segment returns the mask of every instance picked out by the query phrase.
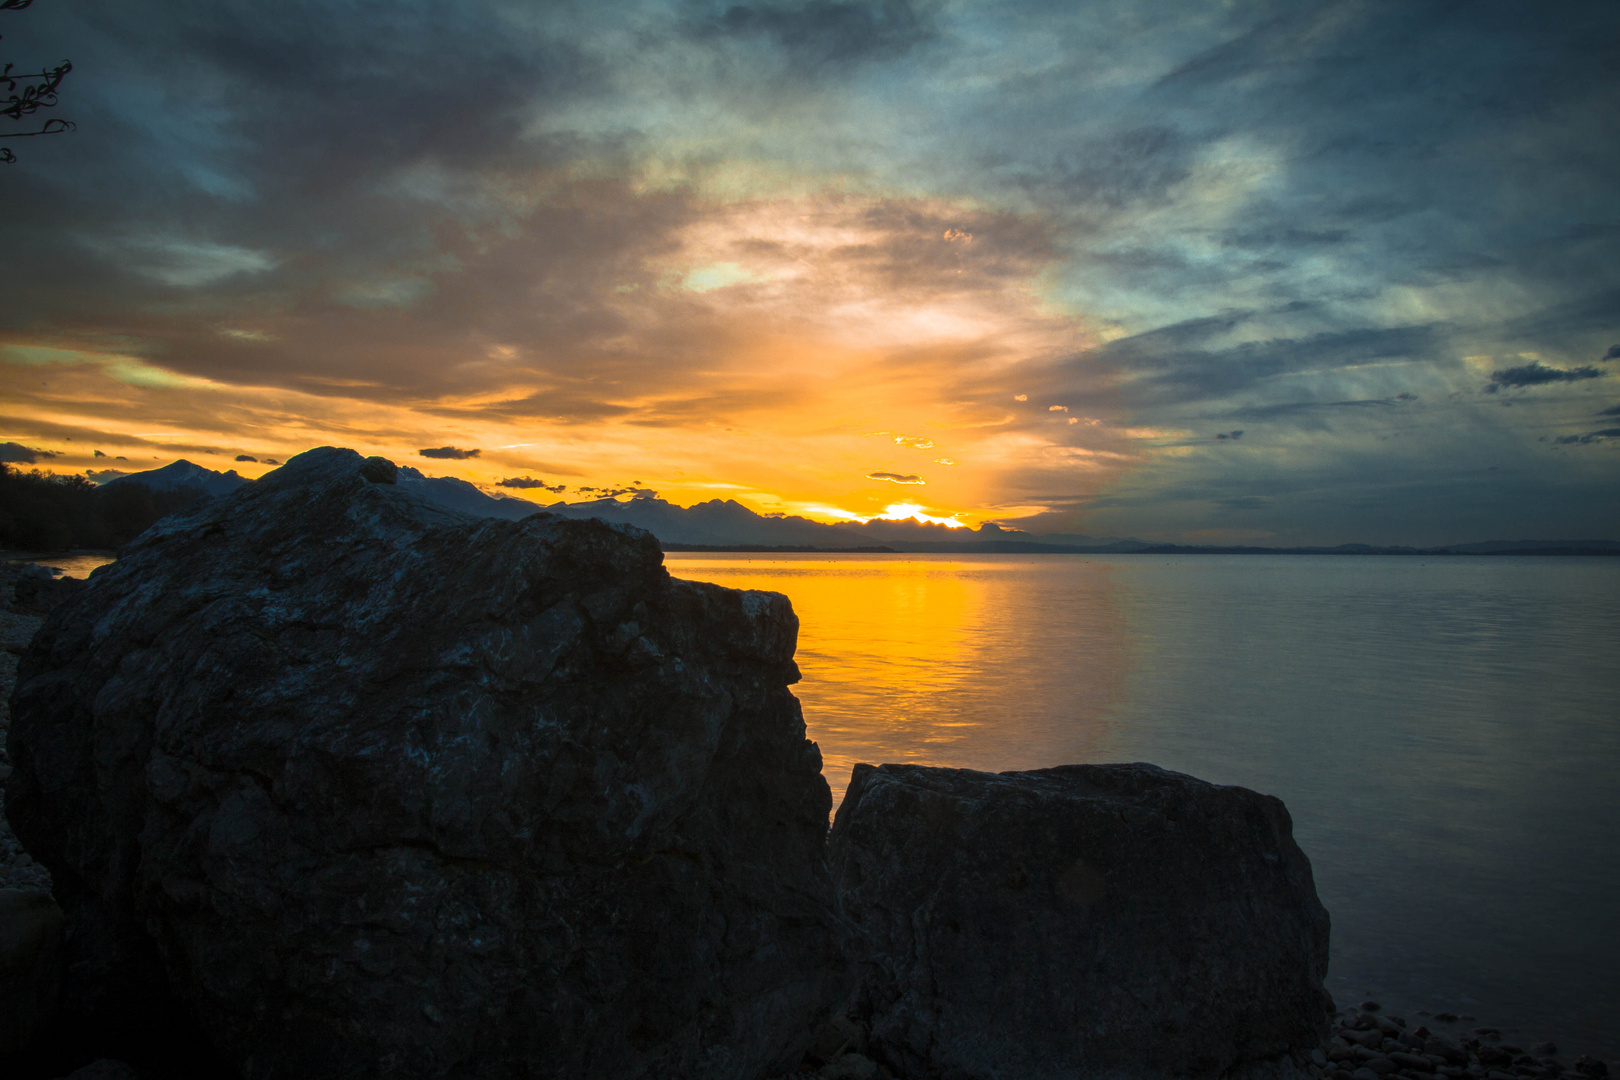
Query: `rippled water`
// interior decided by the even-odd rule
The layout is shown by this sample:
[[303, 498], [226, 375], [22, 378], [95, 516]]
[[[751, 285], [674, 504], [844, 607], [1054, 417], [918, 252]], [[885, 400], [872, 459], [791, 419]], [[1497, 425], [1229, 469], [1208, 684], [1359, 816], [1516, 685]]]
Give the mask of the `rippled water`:
[[1558, 1043], [1569, 1052], [1620, 1055], [1620, 787], [1620, 559], [1243, 556], [758, 556], [669, 554], [673, 575], [788, 594], [801, 620], [798, 694], [838, 799], [854, 763], [903, 761], [999, 770], [1078, 762], [1143, 761], [1284, 798], [1334, 924], [1329, 988], [1341, 1004], [1372, 997], [1404, 1012], [1447, 1010]]

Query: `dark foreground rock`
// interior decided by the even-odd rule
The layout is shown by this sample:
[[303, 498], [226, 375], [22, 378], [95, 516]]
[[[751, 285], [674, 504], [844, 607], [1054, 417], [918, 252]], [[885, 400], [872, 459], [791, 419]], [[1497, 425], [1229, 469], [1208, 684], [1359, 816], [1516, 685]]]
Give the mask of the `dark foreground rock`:
[[1322, 1045], [1332, 1004], [1322, 987], [1328, 959], [1328, 916], [1316, 897], [1309, 863], [1292, 839], [1290, 818], [1279, 800], [1236, 787], [1220, 787], [1149, 765], [1079, 765], [1002, 775], [903, 765], [857, 766], [832, 831], [831, 858], [845, 913], [863, 934], [871, 965], [856, 1013], [870, 1030], [870, 1052], [901, 1076], [981, 1080], [1050, 1080], [1113, 1076], [1284, 1076], [1308, 1073], [1311, 1050]]
[[823, 855], [830, 796], [792, 694], [796, 619], [784, 597], [671, 580], [650, 534], [585, 520], [472, 521], [399, 488], [391, 464], [331, 448], [309, 452], [242, 491], [159, 523], [50, 616], [22, 659], [12, 721], [7, 811], [24, 845], [49, 868], [68, 921], [66, 1009], [114, 1055], [143, 1066], [194, 1031], [244, 1077], [752, 1077], [796, 1059], [849, 985]]
[[61, 943], [63, 927], [63, 914], [47, 893], [31, 890], [0, 888], [0, 1060], [14, 1058], [32, 1045], [54, 1017], [61, 983]]
[[[27, 564], [0, 563], [0, 784], [4, 783], [12, 771], [6, 745], [10, 722], [9, 702], [16, 683], [18, 661], [41, 624], [41, 617], [16, 601], [14, 588], [17, 582], [34, 578], [33, 567]], [[4, 817], [0, 815], [0, 889], [18, 889], [49, 894], [51, 886], [49, 875], [21, 846]]]

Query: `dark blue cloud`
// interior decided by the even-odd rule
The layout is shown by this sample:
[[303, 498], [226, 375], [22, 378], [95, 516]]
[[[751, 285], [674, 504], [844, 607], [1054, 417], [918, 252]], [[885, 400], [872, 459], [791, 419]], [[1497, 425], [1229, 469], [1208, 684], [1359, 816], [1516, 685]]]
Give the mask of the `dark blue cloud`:
[[1380, 409], [1388, 409], [1419, 400], [1415, 394], [1401, 393], [1386, 398], [1327, 401], [1294, 401], [1244, 407], [1233, 411], [1229, 415], [1246, 418], [1265, 419], [1322, 411]]
[[1510, 387], [1519, 388], [1559, 383], [1578, 382], [1602, 377], [1608, 373], [1601, 369], [1589, 366], [1572, 369], [1563, 369], [1546, 366], [1536, 361], [1526, 365], [1497, 370], [1492, 373], [1492, 382], [1487, 387], [1488, 392], [1495, 392], [1498, 387]]
[[782, 51], [794, 67], [805, 70], [838, 69], [861, 63], [895, 59], [937, 36], [938, 30], [931, 12], [906, 0], [808, 0], [796, 3], [764, 3], [730, 6], [720, 12], [692, 19], [687, 32], [698, 38], [768, 41]]
[[1281, 375], [1328, 371], [1380, 361], [1433, 359], [1437, 354], [1440, 335], [1434, 326], [1367, 327], [1295, 337], [1248, 341], [1225, 347], [1195, 347], [1202, 338], [1219, 336], [1247, 317], [1237, 316], [1205, 319], [1117, 340], [1095, 353], [1095, 359], [1116, 365], [1133, 377], [1126, 392], [1137, 402], [1159, 405], [1227, 398]]
[[[1099, 213], [1137, 204], [1165, 203], [1172, 188], [1190, 175], [1201, 144], [1180, 130], [1155, 123], [1111, 133], [1058, 149], [1039, 169], [1019, 177], [1019, 183], [1028, 191], [1043, 199], [1063, 203], [1071, 212], [1083, 207]], [[1120, 253], [1115, 256], [1122, 260], [1133, 257]]]

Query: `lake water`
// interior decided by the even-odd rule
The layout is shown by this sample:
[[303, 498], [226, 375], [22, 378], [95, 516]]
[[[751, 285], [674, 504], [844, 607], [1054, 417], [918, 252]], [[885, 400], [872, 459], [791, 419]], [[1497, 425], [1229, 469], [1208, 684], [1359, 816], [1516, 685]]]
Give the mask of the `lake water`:
[[1277, 795], [1287, 804], [1334, 925], [1328, 987], [1341, 1007], [1369, 997], [1406, 1016], [1448, 1010], [1532, 1039], [1551, 1038], [1570, 1054], [1620, 1055], [1620, 570], [1620, 559], [1247, 556], [857, 556], [669, 554], [666, 563], [675, 576], [787, 593], [800, 617], [798, 695], [837, 800], [855, 762], [913, 762], [999, 771], [1076, 762], [1140, 761]]

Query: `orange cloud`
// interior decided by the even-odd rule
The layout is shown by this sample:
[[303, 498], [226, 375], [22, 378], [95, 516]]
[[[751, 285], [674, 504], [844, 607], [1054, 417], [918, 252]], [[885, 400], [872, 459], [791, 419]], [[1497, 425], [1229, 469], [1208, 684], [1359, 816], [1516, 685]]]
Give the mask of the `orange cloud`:
[[[1036, 223], [938, 201], [827, 196], [699, 204], [678, 196], [565, 191], [510, 237], [484, 236], [479, 247], [451, 240], [458, 263], [414, 271], [430, 287], [393, 308], [355, 306], [340, 288], [294, 281], [255, 302], [253, 320], [228, 314], [243, 299], [198, 297], [192, 314], [105, 313], [0, 343], [0, 361], [13, 375], [0, 391], [0, 437], [31, 442], [91, 437], [140, 466], [182, 455], [217, 468], [247, 452], [263, 460], [330, 442], [407, 461], [429, 447], [436, 470], [486, 485], [533, 473], [611, 491], [641, 480], [677, 503], [710, 498], [719, 489], [759, 510], [804, 513], [826, 520], [880, 516], [888, 505], [862, 478], [921, 484], [903, 456], [946, 442], [957, 465], [931, 483], [935, 518], [980, 517], [1056, 493], [1067, 498], [1093, 491], [1134, 460], [1113, 428], [1052, 433], [1006, 406], [1008, 383], [1049, 384], [1057, 368], [1092, 414], [1113, 409], [1112, 372], [1086, 366], [1085, 349], [1099, 342], [1084, 322], [1051, 308], [1035, 287], [1055, 253]], [[895, 461], [870, 460], [874, 428], [893, 442]], [[973, 243], [940, 244], [949, 228], [971, 233]], [[565, 259], [556, 248], [569, 235], [581, 246]]]

